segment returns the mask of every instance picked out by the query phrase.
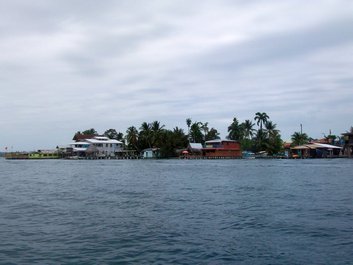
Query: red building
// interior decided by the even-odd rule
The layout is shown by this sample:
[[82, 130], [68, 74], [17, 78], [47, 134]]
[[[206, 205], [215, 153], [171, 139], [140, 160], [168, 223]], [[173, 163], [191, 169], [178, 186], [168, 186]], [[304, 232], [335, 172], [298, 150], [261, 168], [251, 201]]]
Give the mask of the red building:
[[202, 149], [203, 156], [206, 158], [241, 158], [242, 156], [241, 147], [239, 142], [231, 140], [225, 140], [215, 139], [217, 140], [206, 141], [205, 144], [205, 148]]

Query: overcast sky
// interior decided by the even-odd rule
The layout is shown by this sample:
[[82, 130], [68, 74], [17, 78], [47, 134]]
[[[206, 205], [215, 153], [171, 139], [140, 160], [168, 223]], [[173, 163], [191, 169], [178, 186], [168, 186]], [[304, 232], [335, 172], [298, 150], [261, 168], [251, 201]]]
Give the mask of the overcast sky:
[[186, 129], [185, 119], [189, 117], [194, 121], [207, 122], [221, 132], [222, 139], [226, 137], [227, 129], [234, 116], [240, 120], [253, 119], [256, 112], [266, 112], [281, 131], [282, 138], [286, 140], [303, 125], [303, 131], [313, 138], [321, 137], [331, 129], [333, 134], [340, 134], [353, 126], [353, 0], [289, 1], [202, 0], [110, 1], [71, 0], [67, 1], [33, 0], [0, 0], [0, 152], [11, 145], [14, 151], [49, 148], [70, 143], [74, 132], [94, 128], [101, 134], [107, 129], [112, 128], [125, 133], [128, 126], [135, 125], [138, 129], [143, 121], [151, 122], [157, 119], [169, 129], [177, 126]]

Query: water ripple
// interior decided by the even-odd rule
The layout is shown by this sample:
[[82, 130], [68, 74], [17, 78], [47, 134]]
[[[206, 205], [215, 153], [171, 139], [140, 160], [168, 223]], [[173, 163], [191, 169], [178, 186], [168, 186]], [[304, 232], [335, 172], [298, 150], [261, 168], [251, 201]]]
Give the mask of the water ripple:
[[353, 229], [351, 220], [353, 215], [352, 196], [353, 180], [351, 176], [353, 165], [352, 160], [252, 160], [187, 161], [179, 160], [142, 161], [15, 161], [0, 160], [0, 237], [0, 264], [7, 264], [177, 264], [349, 264], [353, 259], [351, 252]]

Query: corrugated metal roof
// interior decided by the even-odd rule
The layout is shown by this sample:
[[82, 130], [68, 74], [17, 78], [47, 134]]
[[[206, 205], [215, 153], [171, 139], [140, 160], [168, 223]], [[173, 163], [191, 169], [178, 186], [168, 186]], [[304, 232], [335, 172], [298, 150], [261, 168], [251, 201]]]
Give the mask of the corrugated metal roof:
[[238, 142], [234, 140], [222, 139], [213, 139], [215, 140], [210, 140], [205, 142], [206, 144], [209, 143], [214, 143], [229, 142]]
[[337, 146], [326, 144], [317, 143], [314, 143], [310, 144], [304, 145], [292, 147], [291, 149], [297, 150], [304, 149], [315, 149], [319, 148], [332, 149], [342, 149], [342, 148]]
[[189, 144], [191, 149], [202, 149], [203, 147], [201, 143], [191, 143]]
[[310, 145], [317, 148], [322, 148], [337, 149], [343, 149], [340, 147], [328, 144], [317, 143], [313, 143], [313, 144]]
[[114, 139], [103, 140], [95, 139], [87, 139], [86, 141], [89, 143], [102, 143], [115, 144], [113, 143], [117, 144], [121, 144], [123, 143], [119, 141]]

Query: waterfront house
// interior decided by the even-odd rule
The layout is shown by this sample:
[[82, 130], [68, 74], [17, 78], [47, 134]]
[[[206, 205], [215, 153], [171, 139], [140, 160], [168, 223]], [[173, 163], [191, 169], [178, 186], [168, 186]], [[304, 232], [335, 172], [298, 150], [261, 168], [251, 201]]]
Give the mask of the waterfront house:
[[70, 146], [74, 155], [78, 157], [95, 158], [114, 158], [118, 152], [120, 152], [123, 148], [123, 142], [103, 136], [93, 136], [92, 138], [80, 139], [79, 141], [71, 143]]
[[241, 147], [239, 142], [232, 140], [228, 140], [214, 139], [216, 140], [206, 141], [205, 144], [205, 148], [202, 149], [203, 156], [206, 158], [241, 158], [242, 156]]
[[201, 143], [189, 143], [187, 150], [189, 154], [189, 155], [194, 156], [201, 156], [202, 154], [203, 147]]
[[311, 143], [303, 145], [297, 146], [291, 148], [292, 158], [328, 158], [339, 157], [342, 148], [340, 147], [328, 144], [316, 143]]
[[149, 148], [142, 150], [141, 155], [141, 157], [144, 159], [159, 158], [160, 156], [160, 149], [158, 148]]

